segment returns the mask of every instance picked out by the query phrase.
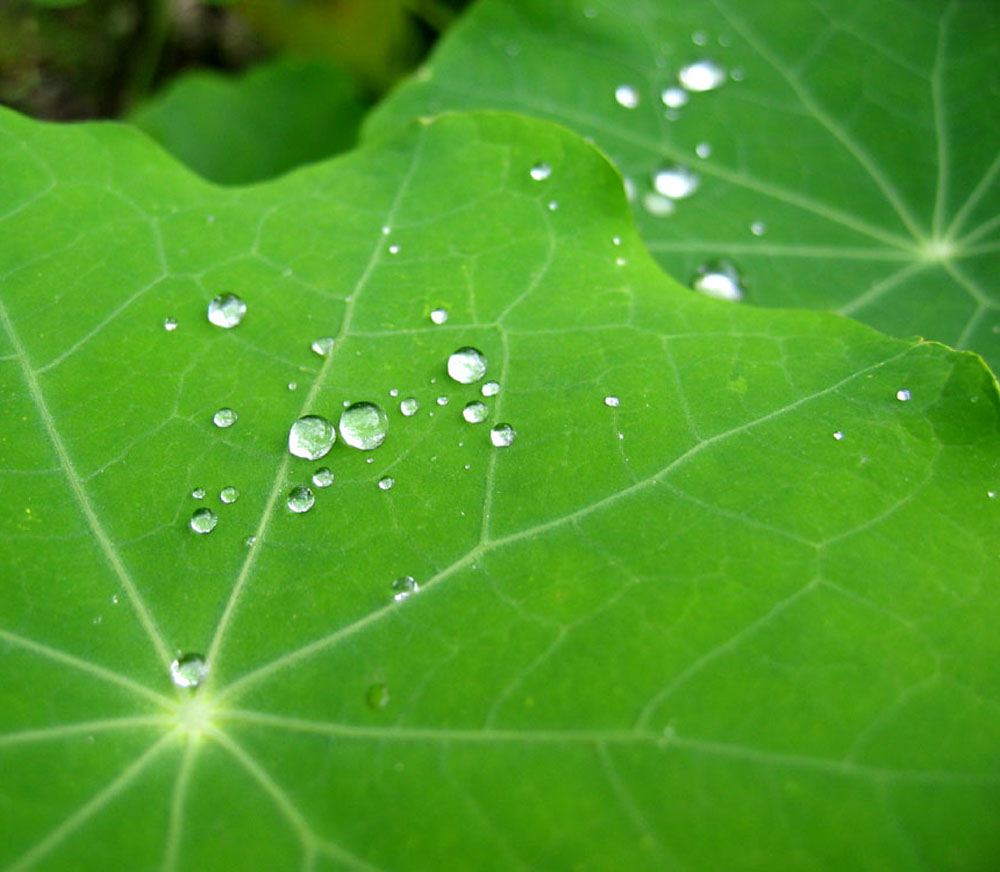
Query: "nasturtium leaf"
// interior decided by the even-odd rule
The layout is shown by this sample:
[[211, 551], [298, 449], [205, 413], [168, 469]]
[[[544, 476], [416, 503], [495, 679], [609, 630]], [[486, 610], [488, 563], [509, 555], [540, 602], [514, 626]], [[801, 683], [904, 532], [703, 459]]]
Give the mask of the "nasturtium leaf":
[[[746, 275], [746, 300], [764, 306], [807, 307], [847, 314], [896, 336], [918, 334], [981, 353], [996, 371], [1000, 366], [1000, 7], [993, 2], [798, 0], [481, 0], [445, 38], [429, 66], [376, 111], [366, 129], [374, 137], [414, 117], [447, 109], [510, 108], [559, 121], [596, 141], [630, 181], [640, 233], [664, 269], [686, 283], [707, 260], [728, 259]], [[653, 175], [675, 163], [695, 171], [700, 182], [691, 197], [673, 200], [654, 191]], [[724, 78], [715, 90], [685, 92], [677, 79], [687, 66], [705, 60], [716, 63]], [[696, 68], [689, 85], [712, 84], [711, 68]]]
[[292, 168], [348, 150], [355, 144], [364, 106], [355, 86], [345, 74], [325, 61], [285, 58], [263, 64], [236, 78], [205, 70], [186, 73], [134, 112], [129, 120], [157, 140], [161, 145], [207, 179], [224, 184], [246, 183], [271, 178]]
[[[999, 405], [995, 380], [977, 357], [916, 339], [896, 340], [834, 315], [761, 309], [709, 300], [664, 277], [635, 232], [618, 176], [600, 154], [564, 128], [510, 114], [449, 115], [353, 153], [250, 188], [221, 189], [199, 180], [126, 125], [52, 126], [1, 113], [0, 478], [0, 863], [5, 870], [206, 869], [989, 869], [1000, 852], [1000, 633]], [[337, 423], [346, 402], [382, 405], [390, 422], [384, 444], [367, 452], [338, 439], [320, 461], [288, 454], [289, 426], [308, 413]], [[486, 356], [485, 378], [465, 385], [447, 376], [448, 355], [467, 346]], [[227, 330], [206, 320], [208, 301], [230, 292], [247, 302], [243, 322]], [[311, 488], [313, 507], [299, 514], [285, 507], [292, 488]], [[217, 514], [212, 532], [196, 534], [188, 520], [201, 509]], [[507, 422], [517, 435], [507, 447], [493, 447], [490, 431]], [[487, 421], [467, 423], [462, 410], [476, 400], [488, 405]], [[221, 407], [238, 413], [228, 428], [212, 422]], [[405, 417], [396, 404], [412, 397], [421, 408]]]

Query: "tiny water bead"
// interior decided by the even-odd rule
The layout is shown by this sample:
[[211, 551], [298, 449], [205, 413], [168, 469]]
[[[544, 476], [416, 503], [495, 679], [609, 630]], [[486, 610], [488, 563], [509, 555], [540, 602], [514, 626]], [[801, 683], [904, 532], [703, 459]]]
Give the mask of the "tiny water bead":
[[766, 232], [766, 226], [765, 222], [758, 220], [755, 221], [750, 224], [750, 230], [753, 235], [758, 237], [763, 236]]
[[191, 491], [191, 497], [195, 499], [204, 499], [206, 493], [205, 489], [201, 487], [197, 487]]
[[494, 381], [488, 381], [481, 388], [481, 394], [485, 397], [489, 397], [494, 396], [500, 392], [500, 384]]
[[733, 302], [737, 302], [743, 299], [746, 286], [745, 280], [736, 266], [732, 262], [725, 260], [715, 260], [700, 264], [690, 285], [695, 291], [714, 298]]
[[232, 486], [225, 486], [220, 492], [220, 500], [226, 504], [231, 504], [235, 502], [239, 499], [240, 493], [236, 487]]
[[298, 419], [290, 429], [288, 439], [289, 452], [295, 456], [309, 460], [316, 460], [321, 458], [329, 452], [336, 439], [336, 433], [332, 424], [326, 419], [320, 416], [310, 415]]
[[615, 100], [620, 106], [629, 109], [634, 109], [639, 105], [640, 99], [640, 95], [638, 91], [633, 85], [623, 84], [617, 87], [614, 94]]
[[436, 402], [438, 406], [446, 406], [449, 402], [449, 398], [445, 395], [441, 395], [436, 398]]
[[319, 488], [329, 487], [334, 482], [334, 473], [327, 467], [321, 467], [315, 471], [312, 477], [313, 485]]
[[470, 401], [463, 409], [462, 414], [465, 421], [469, 423], [480, 423], [484, 421], [488, 414], [488, 409], [486, 405], [480, 401]]
[[698, 189], [700, 182], [700, 177], [689, 168], [681, 164], [673, 163], [665, 166], [655, 173], [652, 180], [655, 191], [672, 200], [681, 199], [691, 196]]
[[324, 357], [329, 356], [335, 344], [335, 338], [327, 336], [318, 338], [312, 342], [311, 347], [312, 351], [318, 355]]
[[198, 508], [192, 515], [189, 522], [189, 526], [195, 533], [202, 534], [210, 533], [217, 526], [218, 518], [215, 512], [207, 508]]
[[620, 405], [620, 399], [616, 396], [607, 396], [603, 399], [606, 406], [615, 408]]
[[545, 162], [539, 162], [532, 166], [529, 172], [532, 179], [536, 181], [542, 181], [547, 179], [550, 177], [552, 170], [551, 166]]
[[393, 581], [391, 587], [395, 592], [393, 598], [395, 602], [400, 602], [406, 599], [420, 590], [419, 585], [412, 576], [401, 576]]
[[393, 255], [398, 254], [400, 250], [400, 246], [397, 244], [391, 244], [388, 248], [388, 252]]
[[696, 145], [695, 151], [697, 156], [702, 159], [706, 159], [711, 156], [712, 149], [710, 143], [706, 142], [701, 142]]
[[377, 483], [378, 488], [384, 491], [388, 491], [394, 486], [395, 482], [394, 478], [390, 476], [383, 476]]
[[163, 326], [164, 330], [168, 332], [172, 332], [177, 329], [178, 325], [177, 320], [171, 317], [166, 317], [163, 322]]
[[297, 390], [298, 384], [294, 381], [292, 381], [287, 384], [287, 388], [289, 391], [293, 391]]
[[484, 354], [476, 348], [466, 346], [457, 350], [449, 356], [447, 367], [448, 374], [454, 380], [462, 384], [470, 384], [478, 381], [485, 376], [487, 369], [487, 360]]
[[911, 392], [907, 389], [899, 389], [895, 395], [897, 400], [901, 402], [908, 402], [911, 398]]
[[247, 309], [246, 303], [238, 296], [234, 294], [228, 293], [214, 297], [208, 305], [207, 314], [208, 320], [214, 325], [228, 329], [232, 328], [240, 324], [244, 317]]
[[844, 433], [841, 431], [836, 431], [832, 434], [835, 441], [840, 441], [844, 439]]
[[288, 509], [292, 512], [298, 514], [308, 512], [313, 506], [315, 502], [315, 496], [313, 492], [310, 488], [303, 486], [295, 486], [289, 491], [286, 503]]
[[213, 423], [220, 428], [227, 428], [233, 425], [239, 419], [237, 414], [232, 408], [222, 408], [215, 412], [213, 416]]
[[667, 108], [676, 109], [685, 105], [690, 99], [688, 92], [681, 87], [673, 86], [663, 90], [661, 94], [661, 101]]
[[408, 397], [400, 401], [399, 408], [402, 415], [409, 417], [415, 415], [419, 408], [419, 403], [417, 399], [412, 397]]
[[558, 201], [553, 200], [548, 203], [548, 209], [551, 211], [557, 211], [559, 206]]
[[366, 702], [370, 708], [377, 711], [385, 709], [388, 705], [390, 701], [390, 692], [388, 687], [383, 683], [375, 683], [368, 688], [366, 694]]
[[397, 388], [393, 388], [389, 390], [389, 396], [394, 398], [398, 396], [399, 394], [399, 389]]
[[726, 81], [726, 70], [719, 64], [711, 59], [703, 58], [681, 68], [678, 74], [678, 80], [685, 89], [692, 92], [704, 92], [713, 90], [721, 86]]
[[352, 447], [363, 450], [372, 450], [378, 448], [383, 442], [387, 434], [388, 426], [388, 415], [379, 405], [369, 402], [358, 402], [349, 406], [342, 412], [339, 422], [340, 435], [346, 443]]
[[516, 431], [513, 426], [507, 423], [499, 423], [492, 428], [490, 432], [490, 438], [493, 445], [497, 447], [506, 447], [511, 445], [516, 437]]
[[249, 548], [254, 546], [258, 538], [254, 535], [249, 535], [244, 540], [244, 545]]
[[443, 325], [448, 321], [449, 313], [447, 309], [443, 308], [438, 308], [431, 311], [429, 316], [431, 321], [436, 325]]
[[186, 688], [196, 688], [202, 683], [208, 672], [208, 664], [202, 655], [194, 653], [184, 653], [172, 661], [169, 668], [172, 681], [177, 687]]
[[643, 205], [647, 212], [655, 217], [663, 217], [672, 214], [676, 209], [675, 203], [672, 199], [655, 192], [647, 192], [643, 199]]

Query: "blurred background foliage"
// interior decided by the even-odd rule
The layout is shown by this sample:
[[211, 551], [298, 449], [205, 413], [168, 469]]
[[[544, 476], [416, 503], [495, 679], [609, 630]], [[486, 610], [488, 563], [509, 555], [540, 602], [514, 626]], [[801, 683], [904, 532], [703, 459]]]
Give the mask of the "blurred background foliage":
[[346, 150], [354, 144], [363, 112], [422, 60], [469, 0], [235, 0], [211, 3], [200, 0], [0, 0], [0, 102], [34, 117], [62, 121], [102, 118], [130, 119], [206, 178], [222, 183], [242, 183], [270, 177], [299, 164]]

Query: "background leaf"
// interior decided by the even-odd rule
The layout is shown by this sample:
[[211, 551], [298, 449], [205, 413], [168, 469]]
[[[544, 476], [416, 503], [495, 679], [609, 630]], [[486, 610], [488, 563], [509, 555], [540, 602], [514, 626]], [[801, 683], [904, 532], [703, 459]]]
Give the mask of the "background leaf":
[[[510, 115], [450, 116], [327, 163], [248, 189], [218, 189], [187, 173], [127, 126], [46, 126], [6, 112], [0, 115], [1, 190], [0, 521], [0, 860], [6, 869], [523, 869], [990, 868], [998, 855], [1000, 528], [997, 385], [977, 358], [922, 341], [889, 339], [843, 318], [727, 305], [686, 291], [661, 274], [632, 228], [618, 177], [598, 153], [562, 128]], [[388, 439], [371, 454], [338, 443], [322, 462], [296, 460], [285, 451], [288, 425], [305, 412], [337, 417], [344, 401], [381, 401], [391, 414]], [[466, 424], [460, 410], [482, 392], [447, 379], [445, 359], [464, 344], [481, 348], [500, 387], [486, 424]], [[195, 692], [172, 687], [167, 663], [182, 651], [206, 655], [209, 677]], [[320, 463], [336, 473], [306, 515], [284, 509], [289, 487], [306, 484]], [[229, 291], [248, 301], [244, 323], [228, 331], [207, 323], [206, 302]], [[504, 420], [518, 429], [513, 445], [494, 449], [486, 428]], [[197, 536], [187, 522], [199, 506], [218, 512], [217, 528]], [[409, 574], [422, 589], [396, 602], [391, 582]], [[231, 428], [212, 425], [221, 406], [239, 412]], [[322, 335], [338, 340], [326, 358], [309, 349]], [[394, 404], [412, 395], [421, 411], [404, 418]], [[218, 500], [225, 485], [242, 491], [231, 506]], [[442, 326], [427, 318], [440, 305], [451, 314]]]
[[[729, 258], [746, 273], [748, 301], [765, 306], [811, 307], [850, 315], [894, 335], [919, 334], [982, 353], [995, 369], [1000, 363], [1000, 289], [1000, 184], [1000, 7], [992, 3], [894, 0], [890, 2], [682, 0], [483, 0], [445, 37], [428, 68], [377, 109], [367, 128], [373, 137], [414, 117], [448, 109], [507, 108], [554, 119], [592, 138], [634, 184], [636, 217], [647, 245], [667, 271], [685, 282], [708, 259]], [[660, 99], [685, 66], [706, 58], [721, 65], [727, 81], [716, 90], [691, 94], [687, 105], [669, 110]], [[701, 186], [688, 200], [650, 199], [652, 174], [677, 161], [698, 173]], [[639, 104], [630, 109], [615, 100], [619, 86], [632, 87]]]

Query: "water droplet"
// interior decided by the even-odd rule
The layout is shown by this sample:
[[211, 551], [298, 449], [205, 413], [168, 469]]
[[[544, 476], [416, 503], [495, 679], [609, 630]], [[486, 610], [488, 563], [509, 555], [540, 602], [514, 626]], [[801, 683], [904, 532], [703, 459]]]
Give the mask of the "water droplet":
[[441, 395], [436, 398], [436, 402], [438, 406], [445, 406], [449, 403], [449, 399], [446, 395]]
[[726, 70], [716, 62], [707, 58], [696, 61], [681, 68], [678, 74], [678, 80], [683, 87], [689, 91], [696, 92], [703, 92], [713, 90], [719, 87], [726, 81]]
[[313, 485], [320, 488], [324, 488], [332, 485], [334, 478], [333, 472], [327, 467], [321, 467], [313, 474], [312, 479]]
[[986, 492], [989, 499], [996, 499], [997, 495], [996, 491], [990, 490]]
[[637, 195], [636, 185], [630, 177], [626, 176], [623, 179], [623, 189], [628, 202], [634, 202]]
[[173, 660], [170, 665], [170, 676], [175, 685], [182, 688], [194, 688], [199, 686], [205, 678], [208, 672], [208, 666], [203, 656], [199, 654], [186, 653]]
[[488, 414], [488, 409], [486, 405], [479, 401], [472, 401], [465, 406], [462, 412], [463, 418], [470, 423], [480, 423], [484, 421]]
[[384, 476], [380, 478], [377, 484], [379, 488], [384, 491], [388, 491], [394, 486], [395, 482], [393, 477], [389, 476]]
[[409, 397], [402, 400], [399, 405], [400, 412], [405, 416], [413, 416], [419, 410], [419, 403], [417, 399], [412, 397]]
[[359, 402], [351, 405], [342, 412], [339, 423], [340, 434], [348, 445], [363, 450], [377, 449], [385, 439], [388, 428], [388, 417], [385, 411], [376, 404], [368, 402]]
[[663, 90], [661, 94], [661, 100], [664, 105], [671, 109], [676, 109], [685, 105], [690, 99], [688, 92], [681, 87], [673, 86]]
[[117, 605], [119, 602], [119, 595], [117, 594], [113, 594], [111, 598], [112, 604]]
[[293, 381], [288, 383], [287, 387], [289, 391], [296, 391], [298, 386], [296, 382]]
[[699, 158], [706, 159], [710, 157], [712, 149], [710, 143], [706, 142], [697, 143], [695, 150], [696, 154]]
[[208, 320], [214, 325], [228, 329], [236, 326], [241, 323], [245, 315], [247, 307], [245, 302], [239, 297], [233, 294], [228, 293], [214, 297], [209, 303], [207, 312]]
[[393, 581], [391, 587], [395, 592], [393, 598], [395, 602], [400, 602], [406, 599], [420, 590], [419, 586], [412, 576], [402, 576]]
[[336, 433], [331, 423], [321, 416], [309, 415], [296, 420], [289, 431], [288, 442], [289, 451], [292, 455], [309, 460], [319, 459], [329, 452], [336, 439]]
[[557, 201], [553, 200], [548, 203], [548, 209], [551, 211], [556, 211], [559, 205]]
[[622, 242], [622, 240], [620, 236], [613, 236], [612, 238], [612, 242], [614, 246], [621, 246]]
[[494, 396], [500, 392], [500, 384], [494, 381], [488, 381], [481, 388], [481, 394], [485, 397], [489, 397]]
[[673, 200], [660, 194], [653, 192], [648, 192], [643, 199], [643, 205], [647, 212], [656, 217], [663, 217], [671, 214], [675, 211], [676, 207]]
[[539, 162], [530, 168], [530, 177], [536, 181], [541, 181], [547, 179], [551, 175], [552, 169], [548, 163], [544, 162]]
[[490, 430], [490, 438], [493, 445], [497, 447], [506, 447], [512, 444], [516, 436], [516, 431], [510, 424], [504, 423], [499, 423]]
[[728, 260], [715, 260], [703, 264], [698, 267], [691, 283], [692, 288], [698, 292], [714, 298], [733, 302], [740, 301], [743, 297], [745, 289], [745, 281], [736, 266]]
[[393, 255], [398, 254], [400, 250], [400, 246], [397, 244], [393, 244], [388, 247], [388, 252]]
[[762, 221], [758, 220], [751, 223], [750, 230], [753, 235], [759, 237], [764, 235], [766, 231], [766, 224]]
[[477, 349], [470, 347], [462, 347], [450, 355], [447, 365], [448, 374], [454, 380], [462, 384], [470, 384], [480, 380], [485, 376], [487, 369], [487, 361], [485, 356]]
[[841, 431], [835, 431], [832, 435], [835, 440], [840, 441], [844, 439], [844, 433]]
[[901, 402], [908, 402], [911, 398], [911, 392], [907, 389], [899, 389], [895, 395], [897, 400]]
[[230, 408], [222, 408], [215, 412], [213, 416], [213, 423], [220, 428], [227, 428], [231, 426], [237, 421], [238, 417], [237, 413]]
[[215, 528], [218, 518], [215, 512], [207, 508], [199, 508], [193, 513], [189, 522], [190, 528], [195, 532], [201, 534], [205, 534], [209, 533]]
[[700, 183], [700, 179], [698, 175], [687, 167], [680, 164], [668, 164], [653, 175], [653, 183], [655, 190], [664, 196], [674, 200], [689, 197], [696, 191]]
[[584, 7], [583, 13], [585, 17], [592, 19], [597, 16], [597, 12], [596, 8], [589, 6]]
[[614, 396], [606, 396], [604, 400], [605, 405], [611, 407], [617, 407], [620, 405], [620, 401], [618, 397]]
[[616, 266], [621, 267], [627, 265], [627, 259], [622, 257], [617, 257], [615, 261]]
[[230, 486], [225, 486], [220, 492], [220, 500], [226, 504], [231, 504], [235, 502], [239, 499], [240, 493], [236, 487]]
[[745, 73], [743, 69], [739, 67], [732, 70], [730, 75], [733, 81], [739, 82], [743, 81], [745, 77]]
[[382, 225], [381, 231], [383, 235], [389, 235], [391, 231], [391, 229], [388, 225], [384, 225], [383, 227]]
[[617, 87], [615, 91], [615, 100], [622, 107], [630, 109], [636, 108], [639, 104], [640, 100], [640, 94], [636, 88], [628, 84], [624, 84]]
[[171, 317], [165, 317], [163, 324], [164, 331], [171, 332], [177, 329], [178, 325], [177, 320]]
[[192, 490], [190, 496], [195, 499], [204, 499], [206, 493], [204, 488], [199, 487]]
[[430, 319], [434, 324], [439, 325], [445, 324], [448, 320], [449, 316], [448, 310], [444, 308], [438, 308], [430, 311]]
[[251, 535], [246, 537], [244, 541], [244, 545], [249, 548], [254, 546], [258, 538], [254, 535]]
[[323, 357], [329, 356], [334, 346], [336, 340], [332, 337], [327, 336], [319, 338], [312, 342], [311, 347], [312, 351]]
[[691, 40], [695, 45], [702, 46], [708, 42], [708, 35], [703, 31], [695, 31], [691, 36]]
[[377, 683], [372, 685], [367, 689], [366, 696], [366, 701], [369, 707], [374, 710], [380, 710], [384, 709], [388, 706], [390, 699], [390, 695], [389, 688], [384, 683]]
[[310, 488], [303, 486], [295, 486], [289, 492], [286, 503], [288, 509], [294, 513], [304, 513], [309, 511], [313, 506], [315, 502], [315, 497], [314, 493]]

